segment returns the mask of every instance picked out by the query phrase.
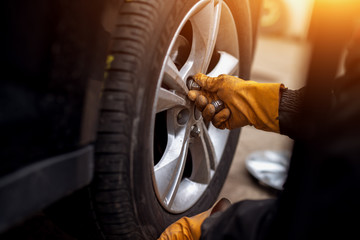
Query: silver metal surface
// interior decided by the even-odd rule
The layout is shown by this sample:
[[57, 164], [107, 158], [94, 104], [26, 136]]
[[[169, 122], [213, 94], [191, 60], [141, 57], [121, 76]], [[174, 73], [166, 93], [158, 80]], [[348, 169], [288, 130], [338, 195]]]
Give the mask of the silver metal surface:
[[201, 89], [200, 85], [195, 82], [191, 77], [188, 81], [187, 85], [190, 91], [191, 90], [201, 90]]
[[[157, 93], [151, 118], [153, 129], [155, 124], [155, 117], [161, 113], [166, 115], [166, 126], [167, 132], [166, 147], [159, 161], [154, 162], [153, 183], [158, 200], [167, 211], [174, 213], [184, 212], [194, 205], [207, 188], [215, 172], [223, 154], [229, 135], [229, 131], [216, 129], [212, 124], [206, 125], [193, 103], [187, 99], [188, 88], [187, 79], [199, 72], [206, 73], [211, 76], [222, 74], [238, 74], [239, 50], [235, 23], [230, 10], [224, 1], [200, 0], [186, 15], [174, 35], [163, 63], [162, 70], [157, 87]], [[175, 63], [174, 56], [183, 58], [182, 54], [184, 54], [178, 46], [183, 46], [187, 42], [191, 42], [191, 50], [183, 64]], [[190, 23], [193, 31], [191, 41], [184, 41], [184, 36], [180, 35], [182, 29], [186, 23]], [[214, 51], [220, 54], [220, 59], [210, 73], [206, 72]], [[184, 171], [190, 158], [192, 168], [190, 174], [184, 177]], [[186, 118], [183, 114], [189, 114]]]
[[258, 180], [262, 183], [268, 186], [278, 190], [283, 190], [283, 185], [286, 179], [290, 161], [291, 153], [286, 151], [281, 152], [279, 151], [272, 151], [266, 150], [268, 151], [257, 151], [249, 155], [246, 159], [246, 167], [250, 174], [254, 176]]
[[201, 132], [200, 127], [199, 129], [196, 125], [191, 128], [191, 133], [189, 134], [193, 137], [199, 137]]
[[217, 101], [213, 101], [211, 104], [215, 107], [215, 112], [217, 113], [223, 109], [224, 109], [224, 104], [222, 100], [215, 100]]

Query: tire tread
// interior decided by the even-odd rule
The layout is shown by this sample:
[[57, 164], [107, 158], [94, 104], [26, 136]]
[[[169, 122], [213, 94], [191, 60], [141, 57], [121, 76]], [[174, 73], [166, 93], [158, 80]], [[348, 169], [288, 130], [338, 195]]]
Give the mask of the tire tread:
[[137, 84], [136, 73], [140, 67], [141, 57], [145, 52], [146, 41], [151, 37], [151, 27], [150, 22], [155, 20], [159, 2], [154, 0], [134, 0], [130, 1], [125, 1], [120, 10], [113, 39], [113, 47], [111, 53], [114, 59], [108, 72], [108, 76], [104, 84], [97, 140], [95, 150], [95, 173], [94, 182], [91, 189], [91, 193], [95, 214], [95, 220], [103, 236], [107, 239], [145, 239], [139, 228], [132, 201], [129, 171], [130, 154], [129, 153], [131, 133], [134, 99]]

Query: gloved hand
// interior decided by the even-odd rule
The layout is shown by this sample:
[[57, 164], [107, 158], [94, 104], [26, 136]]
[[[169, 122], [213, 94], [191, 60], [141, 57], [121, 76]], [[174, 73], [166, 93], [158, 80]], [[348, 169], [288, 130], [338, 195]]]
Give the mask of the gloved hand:
[[180, 219], [171, 225], [167, 228], [165, 230], [158, 239], [159, 240], [195, 240], [200, 238], [201, 232], [201, 225], [206, 218], [210, 215], [210, 210], [204, 212], [189, 218], [190, 217], [184, 217]]
[[[257, 129], [274, 132], [279, 132], [279, 122], [278, 118], [280, 94], [280, 89], [285, 87], [279, 83], [259, 83], [252, 81], [246, 81], [236, 77], [228, 75], [221, 75], [215, 78], [209, 77], [200, 73], [194, 76], [194, 80], [201, 86], [201, 91], [189, 91], [188, 96], [190, 100], [195, 101], [196, 106], [202, 113], [205, 120], [212, 121], [213, 125], [221, 129], [232, 129], [242, 127], [248, 125], [252, 125]], [[226, 108], [215, 114], [214, 108], [210, 102], [218, 99], [222, 100]]]
[[214, 206], [214, 207], [206, 211], [192, 217], [184, 217], [172, 224], [167, 228], [165, 230], [157, 240], [196, 240], [200, 238], [201, 234], [201, 226], [204, 220], [212, 214], [216, 212], [223, 211], [228, 208], [231, 204], [229, 200], [225, 198], [220, 199]]

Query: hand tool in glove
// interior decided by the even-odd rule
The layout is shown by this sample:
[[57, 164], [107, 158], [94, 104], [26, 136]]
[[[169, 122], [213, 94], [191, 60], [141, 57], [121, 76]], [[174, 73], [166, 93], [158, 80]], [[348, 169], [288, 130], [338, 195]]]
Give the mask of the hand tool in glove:
[[[188, 96], [190, 100], [194, 101], [199, 110], [203, 112], [203, 115], [206, 120], [211, 120], [214, 126], [222, 129], [226, 128], [231, 129], [242, 127], [248, 125], [252, 125], [257, 129], [279, 133], [279, 122], [278, 117], [279, 111], [280, 89], [285, 88], [283, 84], [277, 83], [258, 83], [254, 81], [246, 81], [240, 78], [228, 75], [221, 75], [217, 77], [209, 77], [200, 73], [194, 76], [194, 81], [202, 88], [199, 90], [193, 90], [189, 91]], [[218, 98], [224, 102], [225, 108], [217, 113], [213, 113], [209, 104]]]

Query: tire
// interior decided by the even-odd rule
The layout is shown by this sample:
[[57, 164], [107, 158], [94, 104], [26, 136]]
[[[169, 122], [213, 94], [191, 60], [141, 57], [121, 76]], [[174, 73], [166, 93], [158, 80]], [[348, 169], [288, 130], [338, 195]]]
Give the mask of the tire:
[[[224, 183], [233, 158], [240, 131], [227, 131], [212, 135], [216, 130], [210, 125], [205, 124], [198, 115], [193, 124], [189, 124], [189, 116], [194, 117], [198, 113], [190, 103], [185, 100], [177, 106], [167, 106], [161, 105], [164, 92], [169, 92], [186, 99], [186, 95], [172, 90], [179, 87], [164, 79], [170, 75], [166, 65], [175, 46], [188, 53], [172, 59], [179, 71], [185, 67], [192, 55], [189, 49], [196, 41], [194, 27], [189, 28], [189, 21], [182, 21], [195, 15], [194, 9], [205, 9], [205, 1], [186, 0], [177, 1], [137, 0], [125, 1], [120, 9], [110, 55], [110, 63], [103, 90], [96, 148], [94, 180], [88, 190], [76, 198], [79, 205], [89, 202], [90, 210], [89, 218], [85, 220], [75, 220], [86, 226], [78, 227], [75, 235], [80, 239], [156, 239], [168, 225], [183, 216], [191, 216], [207, 209], [215, 202]], [[248, 0], [227, 0], [222, 7], [219, 31], [223, 35], [215, 42], [215, 47], [225, 51], [220, 54], [216, 51], [209, 53], [208, 64], [194, 65], [192, 70], [181, 76], [183, 81], [198, 71], [205, 71], [214, 75], [229, 65], [219, 65], [222, 56], [230, 61], [232, 68], [225, 71], [249, 79], [252, 56], [253, 43], [250, 11]], [[177, 172], [184, 177], [174, 184], [175, 190], [180, 191], [183, 182], [188, 181], [204, 188], [197, 188], [194, 197], [189, 193], [172, 197], [171, 203], [167, 204], [160, 189], [165, 179], [157, 171], [163, 160], [168, 157], [166, 149], [173, 147], [167, 138], [170, 131], [169, 118], [176, 116], [178, 127], [172, 130], [186, 129], [187, 135], [182, 140], [189, 140], [189, 150], [182, 151], [187, 157], [181, 158], [183, 165], [169, 173], [174, 179]], [[234, 32], [227, 32], [227, 19], [230, 15], [235, 19]], [[214, 139], [224, 139], [222, 151], [215, 147], [209, 149]], [[179, 202], [190, 203], [173, 207], [178, 197], [187, 195], [188, 199]], [[194, 126], [200, 126], [201, 133], [194, 137]], [[229, 47], [226, 39], [236, 39], [236, 44]], [[170, 180], [165, 189], [171, 189], [173, 183]], [[226, 52], [235, 50], [230, 57]], [[200, 174], [203, 165], [207, 170]], [[187, 149], [184, 142], [180, 149]], [[73, 211], [80, 213], [80, 207]], [[82, 231], [87, 229], [87, 233], [83, 235]], [[212, 5], [211, 9], [218, 9]], [[210, 132], [206, 138], [206, 131]], [[202, 155], [209, 157], [198, 157]]]

